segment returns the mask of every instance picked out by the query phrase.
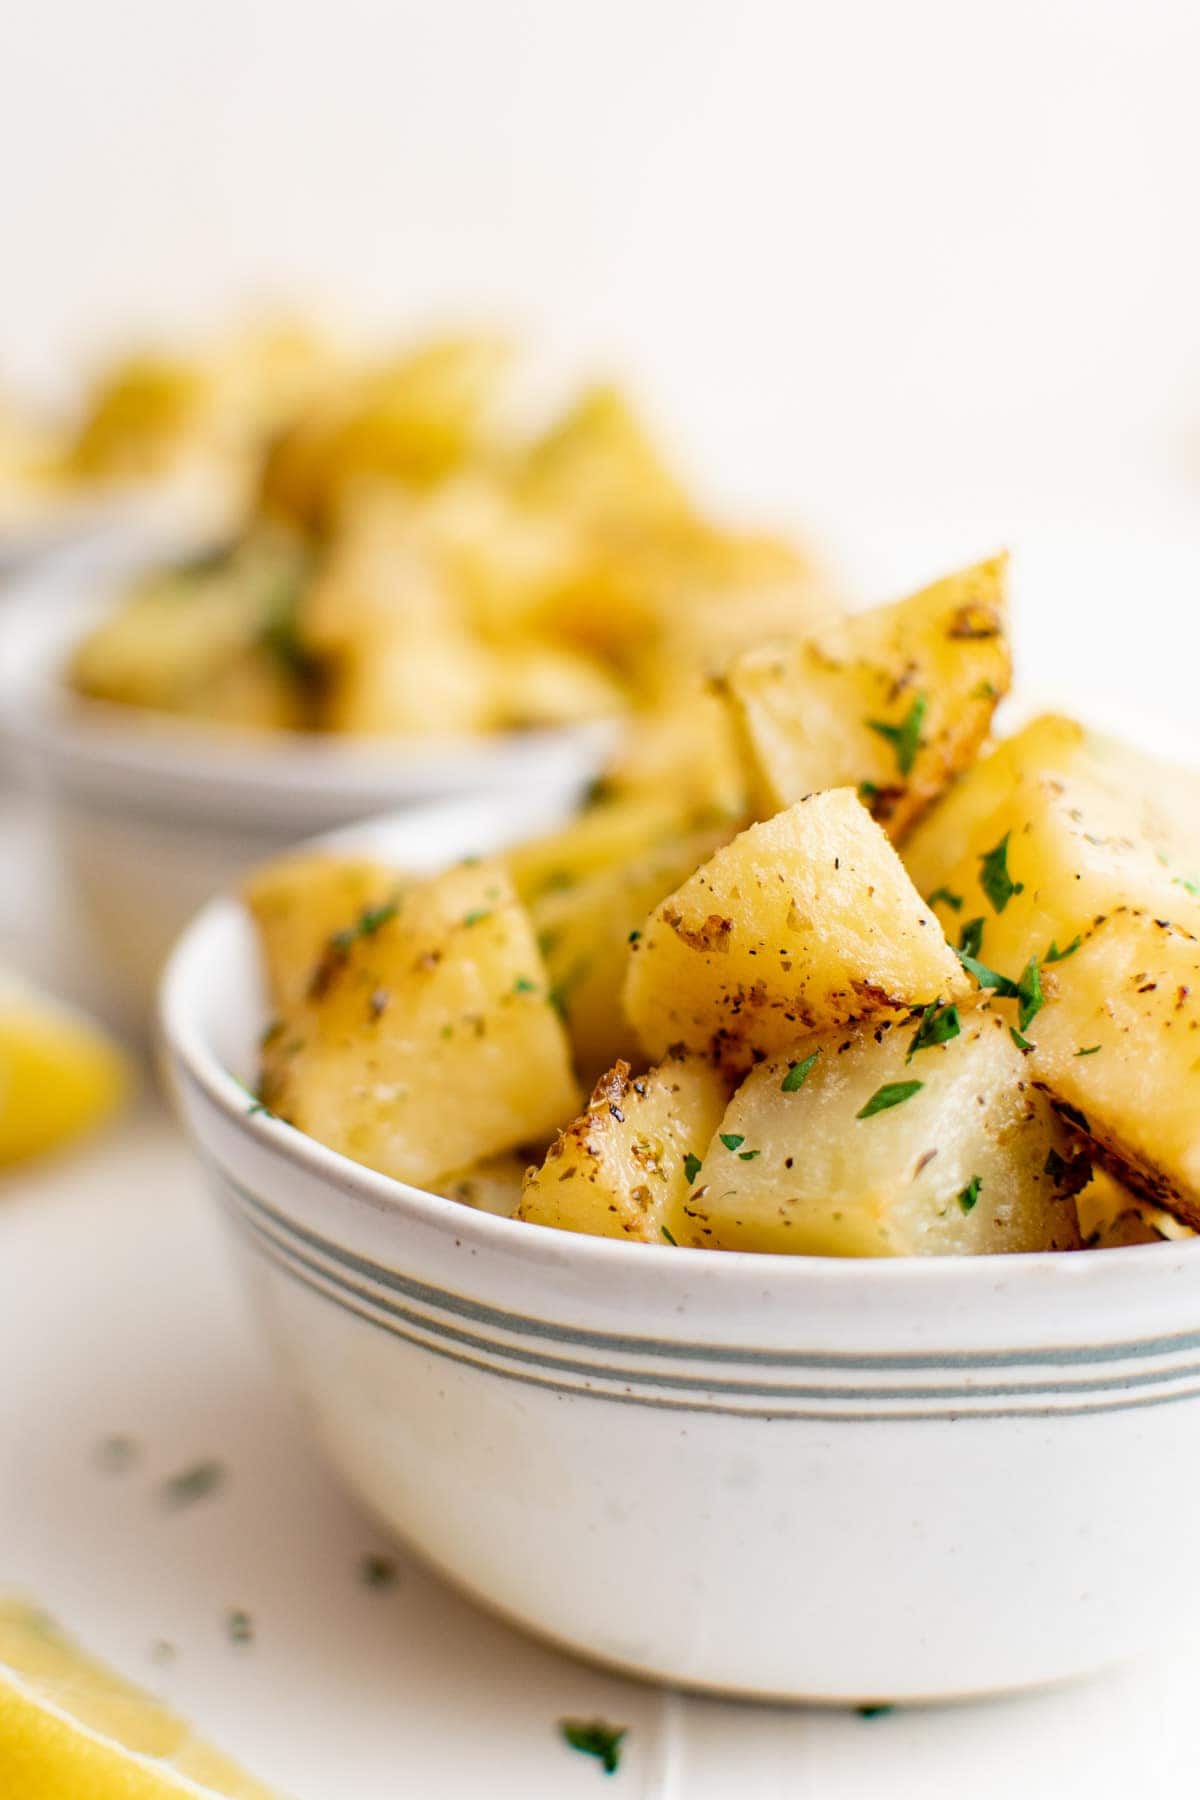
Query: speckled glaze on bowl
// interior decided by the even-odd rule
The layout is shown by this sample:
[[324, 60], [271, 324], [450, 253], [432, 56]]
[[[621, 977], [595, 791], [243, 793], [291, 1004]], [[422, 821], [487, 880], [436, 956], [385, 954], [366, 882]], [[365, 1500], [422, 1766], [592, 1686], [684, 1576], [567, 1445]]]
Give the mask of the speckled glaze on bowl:
[[133, 573], [180, 546], [157, 538], [113, 545], [104, 555], [78, 553], [49, 561], [7, 592], [0, 608], [0, 741], [20, 774], [43, 794], [52, 814], [66, 865], [101, 954], [113, 960], [125, 989], [131, 1023], [148, 1017], [165, 952], [197, 906], [249, 868], [310, 833], [327, 831], [381, 810], [455, 795], [531, 793], [553, 800], [576, 798], [601, 767], [616, 728], [609, 722], [458, 740], [358, 740], [292, 732], [250, 732], [210, 728], [133, 709], [82, 700], [66, 691], [60, 675], [71, 646], [112, 604]]
[[[856, 1703], [975, 1695], [1049, 1683], [1142, 1655], [1192, 1625], [1200, 1595], [1196, 1534], [1169, 1528], [1200, 1471], [1200, 1240], [1097, 1253], [865, 1262], [723, 1254], [585, 1238], [475, 1213], [367, 1170], [249, 1107], [246, 1088], [265, 1014], [250, 922], [236, 902], [219, 900], [194, 922], [173, 954], [162, 988], [162, 1026], [180, 1108], [246, 1259], [256, 1305], [329, 1459], [376, 1516], [467, 1592], [538, 1634], [628, 1672], [726, 1693]], [[341, 835], [414, 868], [497, 846], [550, 819], [541, 805], [439, 807]]]

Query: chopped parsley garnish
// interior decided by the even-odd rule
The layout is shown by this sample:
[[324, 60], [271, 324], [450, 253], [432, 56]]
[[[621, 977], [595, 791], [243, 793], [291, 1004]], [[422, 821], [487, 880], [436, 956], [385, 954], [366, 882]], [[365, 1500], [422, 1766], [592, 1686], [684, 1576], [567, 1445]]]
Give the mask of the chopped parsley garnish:
[[861, 1706], [856, 1709], [860, 1717], [868, 1720], [887, 1715], [895, 1710], [895, 1706], [887, 1702]]
[[729, 1152], [737, 1152], [745, 1142], [744, 1134], [720, 1133], [720, 1141]]
[[946, 887], [942, 886], [934, 890], [928, 897], [928, 904], [932, 907], [942, 902], [956, 912], [961, 911], [963, 904], [963, 896], [953, 892]]
[[905, 778], [911, 773], [921, 741], [920, 736], [928, 705], [925, 695], [917, 694], [904, 720], [897, 724], [870, 719], [866, 721], [869, 728], [892, 745], [895, 753], [898, 771]]
[[1086, 1057], [1098, 1053], [1103, 1047], [1099, 1044], [1088, 1047], [1081, 1047], [1074, 1053], [1076, 1057]]
[[1026, 1039], [1016, 1027], [1009, 1026], [1010, 1036], [1015, 1046], [1024, 1053], [1030, 1053], [1036, 1047]]
[[974, 954], [960, 948], [956, 953], [960, 964], [974, 977], [981, 988], [995, 991], [1001, 998], [1016, 998], [1018, 994], [1018, 986], [1007, 977], [989, 968], [977, 959]]
[[683, 1165], [685, 1177], [689, 1185], [693, 1185], [702, 1167], [702, 1160], [693, 1153], [689, 1153], [685, 1156]]
[[961, 1029], [956, 1005], [941, 1006], [936, 1000], [923, 1009], [917, 1029], [909, 1045], [906, 1057], [906, 1063], [910, 1062], [919, 1051], [943, 1044], [957, 1037]]
[[820, 1056], [819, 1048], [799, 1062], [791, 1063], [781, 1083], [781, 1092], [788, 1093], [799, 1091], [804, 1085], [812, 1069]]
[[642, 937], [642, 933], [640, 929], [634, 929], [629, 932], [627, 942], [631, 945], [639, 941]]
[[197, 1462], [166, 1480], [161, 1489], [163, 1502], [174, 1509], [189, 1505], [210, 1495], [222, 1485], [226, 1476], [225, 1465], [215, 1459], [206, 1459]]
[[1177, 876], [1173, 878], [1174, 883], [1183, 887], [1192, 897], [1200, 897], [1200, 882], [1184, 876]]
[[136, 1440], [129, 1435], [113, 1434], [101, 1439], [95, 1450], [95, 1462], [107, 1473], [121, 1473], [128, 1469], [138, 1460], [140, 1449]]
[[1056, 941], [1052, 941], [1050, 946], [1043, 960], [1045, 964], [1051, 964], [1064, 960], [1075, 953], [1079, 948], [1082, 942], [1081, 936], [1077, 935], [1064, 949], [1059, 950]]
[[369, 937], [374, 935], [385, 925], [395, 918], [398, 910], [398, 903], [393, 901], [364, 909], [352, 930], [352, 937]]
[[492, 909], [488, 908], [472, 909], [465, 914], [462, 922], [465, 927], [472, 927], [482, 922], [491, 916]]
[[922, 1089], [924, 1083], [919, 1079], [885, 1084], [876, 1091], [855, 1116], [857, 1120], [864, 1120], [906, 1102]]
[[363, 1555], [359, 1564], [359, 1576], [364, 1586], [374, 1589], [390, 1587], [396, 1580], [396, 1564], [390, 1557], [372, 1552]]
[[978, 1199], [982, 1183], [982, 1178], [976, 1174], [957, 1196], [958, 1203], [963, 1213], [968, 1214], [972, 1211]]
[[666, 1225], [660, 1225], [660, 1232], [665, 1241], [674, 1247], [678, 1247], [677, 1242], [670, 1230]]
[[760, 1155], [760, 1151], [756, 1149], [752, 1149], [739, 1152], [739, 1161], [747, 1162], [756, 1158]]
[[276, 1116], [273, 1112], [262, 1100], [255, 1098], [247, 1108], [247, 1116], [262, 1115], [272, 1119]]
[[514, 984], [514, 992], [519, 993], [532, 993], [537, 991], [537, 984], [527, 976], [522, 975], [517, 978]]
[[994, 911], [998, 914], [1002, 913], [1013, 896], [1022, 892], [1024, 884], [1011, 880], [1007, 863], [1009, 838], [1011, 834], [1006, 832], [1002, 839], [992, 849], [981, 856], [980, 884]]
[[1031, 957], [1024, 970], [1015, 991], [1015, 996], [1019, 1001], [1018, 1023], [1023, 1033], [1045, 1003], [1040, 981], [1040, 967], [1036, 957]]
[[239, 1608], [229, 1609], [226, 1615], [226, 1627], [232, 1642], [238, 1645], [244, 1645], [252, 1642], [254, 1635], [253, 1622], [249, 1613]]
[[981, 916], [965, 923], [960, 933], [959, 950], [965, 956], [978, 957], [982, 944], [984, 921]]
[[594, 1757], [600, 1761], [606, 1774], [614, 1774], [619, 1766], [622, 1743], [627, 1734], [628, 1727], [613, 1727], [601, 1720], [583, 1720], [564, 1718], [559, 1721], [559, 1730], [567, 1745], [580, 1753]]
[[864, 780], [859, 783], [858, 790], [858, 797], [865, 802], [870, 802], [877, 798], [880, 792], [878, 785], [868, 780]]

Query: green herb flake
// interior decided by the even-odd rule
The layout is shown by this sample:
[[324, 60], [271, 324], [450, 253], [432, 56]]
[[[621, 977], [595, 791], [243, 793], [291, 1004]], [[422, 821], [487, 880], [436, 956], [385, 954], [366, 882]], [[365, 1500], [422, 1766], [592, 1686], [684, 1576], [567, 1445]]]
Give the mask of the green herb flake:
[[1064, 960], [1072, 955], [1080, 948], [1082, 941], [1081, 935], [1077, 935], [1064, 949], [1059, 950], [1056, 941], [1052, 941], [1050, 946], [1043, 960], [1045, 964], [1052, 964]]
[[98, 1467], [106, 1473], [113, 1474], [124, 1473], [137, 1462], [140, 1454], [140, 1447], [133, 1437], [123, 1434], [112, 1434], [100, 1440], [95, 1449], [94, 1459]]
[[918, 1052], [951, 1041], [959, 1035], [961, 1028], [957, 1007], [953, 1005], [943, 1006], [935, 1000], [924, 1008], [916, 1031], [910, 1042], [905, 1061], [909, 1064]]
[[164, 1503], [175, 1510], [210, 1496], [224, 1483], [227, 1472], [224, 1464], [212, 1458], [199, 1461], [170, 1477], [163, 1483], [161, 1493]]
[[464, 926], [469, 928], [479, 924], [492, 916], [492, 909], [487, 908], [469, 910], [464, 916], [462, 922]]
[[249, 1117], [260, 1115], [269, 1118], [276, 1118], [274, 1112], [260, 1099], [254, 1098], [246, 1110]]
[[913, 1097], [925, 1084], [919, 1080], [910, 1080], [885, 1084], [876, 1091], [856, 1115], [856, 1119], [865, 1120], [901, 1104]]
[[863, 802], [868, 803], [876, 799], [880, 792], [878, 785], [868, 780], [864, 780], [859, 783], [858, 790], [858, 796]]
[[974, 955], [960, 948], [956, 953], [961, 966], [972, 974], [981, 988], [994, 991], [1002, 998], [1017, 998], [1019, 993], [1018, 985], [1005, 976], [989, 968]]
[[1016, 1027], [1009, 1026], [1010, 1036], [1015, 1046], [1022, 1052], [1027, 1054], [1033, 1051], [1035, 1046], [1021, 1034]]
[[632, 945], [638, 942], [643, 935], [640, 929], [634, 929], [629, 932], [627, 942]]
[[965, 923], [960, 931], [959, 950], [962, 955], [978, 957], [982, 944], [984, 921], [981, 916]]
[[693, 1153], [688, 1153], [684, 1159], [683, 1166], [685, 1178], [689, 1185], [693, 1185], [702, 1167], [702, 1160]]
[[791, 1063], [781, 1083], [781, 1092], [792, 1093], [800, 1090], [804, 1085], [812, 1069], [820, 1056], [820, 1048], [799, 1062]]
[[254, 1635], [253, 1621], [249, 1613], [239, 1608], [232, 1608], [227, 1611], [225, 1621], [228, 1634], [233, 1643], [240, 1646], [248, 1645], [253, 1641]]
[[663, 1238], [667, 1243], [674, 1247], [678, 1247], [677, 1241], [669, 1229], [666, 1225], [660, 1225], [660, 1231]]
[[1010, 833], [1006, 833], [997, 845], [980, 857], [980, 884], [994, 911], [998, 914], [1003, 913], [1010, 899], [1024, 890], [1024, 884], [1012, 880], [1009, 873], [1007, 859]]
[[957, 1196], [958, 1204], [964, 1214], [969, 1214], [974, 1208], [978, 1199], [982, 1183], [982, 1178], [976, 1174]]
[[1040, 980], [1040, 967], [1036, 957], [1031, 957], [1017, 985], [1015, 996], [1019, 1002], [1018, 1022], [1021, 1032], [1025, 1032], [1032, 1020], [1042, 1008], [1044, 1001]]
[[605, 1773], [610, 1775], [616, 1772], [619, 1766], [622, 1747], [628, 1728], [611, 1726], [599, 1719], [589, 1721], [565, 1718], [559, 1721], [559, 1730], [567, 1745], [582, 1754], [594, 1757], [599, 1760]]
[[372, 1589], [382, 1589], [392, 1586], [396, 1579], [396, 1565], [392, 1558], [376, 1552], [369, 1552], [362, 1556], [358, 1566], [359, 1578], [363, 1585]]
[[753, 1160], [761, 1154], [758, 1148], [739, 1152], [739, 1160], [746, 1162]]
[[909, 777], [922, 741], [920, 735], [929, 703], [924, 695], [918, 694], [914, 699], [904, 720], [898, 724], [869, 719], [865, 722], [870, 729], [883, 738], [893, 747], [899, 772], [902, 777]]
[[946, 887], [942, 886], [934, 890], [928, 897], [928, 903], [931, 908], [939, 904], [944, 904], [956, 912], [961, 911], [963, 904], [963, 896], [953, 892]]
[[887, 1715], [895, 1711], [894, 1705], [889, 1703], [878, 1703], [860, 1706], [856, 1709], [859, 1717], [869, 1720]]
[[729, 1133], [719, 1133], [720, 1141], [729, 1152], [737, 1152], [745, 1142], [744, 1135]]
[[1081, 1047], [1074, 1053], [1076, 1057], [1084, 1057], [1093, 1055], [1099, 1052], [1103, 1046], [1099, 1044], [1088, 1047]]
[[1200, 882], [1194, 879], [1182, 876], [1177, 876], [1173, 878], [1174, 883], [1183, 887], [1188, 894], [1194, 897], [1200, 897]]
[[537, 992], [537, 984], [527, 976], [521, 975], [515, 980], [513, 992], [523, 994]]

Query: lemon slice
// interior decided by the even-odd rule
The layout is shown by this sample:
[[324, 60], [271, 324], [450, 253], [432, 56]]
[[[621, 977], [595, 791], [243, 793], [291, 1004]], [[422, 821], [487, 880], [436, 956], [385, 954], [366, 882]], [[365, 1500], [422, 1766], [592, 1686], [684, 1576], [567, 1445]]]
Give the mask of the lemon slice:
[[0, 1166], [63, 1143], [101, 1121], [116, 1108], [129, 1087], [127, 1061], [115, 1045], [90, 1019], [8, 972], [0, 971]]
[[42, 1612], [20, 1600], [0, 1599], [0, 1792], [6, 1800], [175, 1800], [184, 1795], [210, 1800], [273, 1800], [268, 1790], [193, 1736], [188, 1726], [157, 1701], [126, 1682], [74, 1646]]

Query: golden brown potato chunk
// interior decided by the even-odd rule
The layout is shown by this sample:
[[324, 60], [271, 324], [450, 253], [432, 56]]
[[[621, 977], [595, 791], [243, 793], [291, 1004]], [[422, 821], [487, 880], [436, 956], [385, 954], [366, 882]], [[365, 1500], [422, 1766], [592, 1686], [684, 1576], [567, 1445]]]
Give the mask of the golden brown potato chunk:
[[370, 907], [330, 939], [309, 984], [305, 1007], [270, 1065], [262, 1099], [273, 1111], [322, 1142], [389, 1175], [420, 1185], [517, 1146], [546, 1137], [578, 1104], [565, 1033], [547, 992], [547, 978], [529, 919], [501, 863], [481, 861], [417, 883], [381, 906]]
[[886, 1018], [938, 999], [952, 1000], [969, 987], [931, 912], [913, 888], [893, 848], [850, 789], [814, 795], [736, 837], [653, 911], [633, 944], [624, 995], [626, 1010], [649, 1056], [659, 1057], [674, 1043], [704, 1052], [716, 1048], [736, 1061], [784, 1049], [805, 1033], [866, 1017]]
[[896, 604], [841, 619], [794, 642], [748, 650], [730, 665], [724, 686], [742, 728], [752, 769], [752, 805], [765, 818], [812, 792], [851, 784], [894, 839], [899, 840], [957, 773], [972, 760], [988, 731], [996, 702], [1008, 689], [1012, 667], [1006, 633], [1006, 561], [1002, 556], [948, 578]]
[[706, 1151], [676, 1237], [700, 1247], [846, 1256], [936, 1255], [1075, 1248], [1079, 1242], [1074, 1204], [1066, 1191], [1087, 1177], [1086, 1164], [1072, 1168], [1068, 1140], [1050, 1105], [1033, 1085], [1002, 1017], [985, 1005], [961, 1016], [950, 1006], [871, 1032], [806, 1039], [754, 1069], [737, 1092]]
[[529, 1171], [517, 1216], [523, 1220], [574, 1231], [651, 1242], [673, 1242], [670, 1220], [676, 1219], [689, 1187], [693, 1160], [720, 1120], [728, 1089], [719, 1072], [704, 1058], [676, 1053], [646, 1075], [634, 1076], [623, 1061], [601, 1078], [583, 1115], [559, 1134], [540, 1168]]
[[366, 909], [397, 899], [406, 880], [395, 871], [368, 859], [348, 859], [326, 854], [310, 853], [280, 858], [257, 869], [243, 885], [243, 897], [257, 928], [271, 1004], [277, 1015], [286, 1015], [304, 1004], [316, 965], [339, 930], [355, 925]]

